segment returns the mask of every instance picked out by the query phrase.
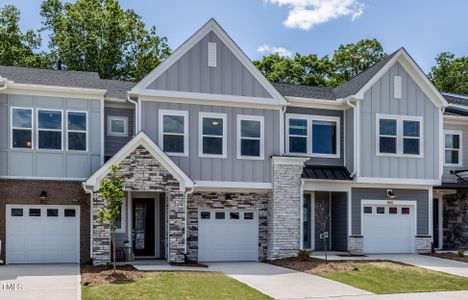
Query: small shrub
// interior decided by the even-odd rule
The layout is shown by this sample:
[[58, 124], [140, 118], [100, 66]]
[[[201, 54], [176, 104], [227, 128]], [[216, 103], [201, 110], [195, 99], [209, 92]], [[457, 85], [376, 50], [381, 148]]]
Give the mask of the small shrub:
[[464, 250], [463, 249], [459, 249], [458, 252], [458, 256], [460, 257], [464, 257], [465, 255]]
[[310, 259], [311, 251], [306, 249], [302, 249], [304, 250], [299, 250], [297, 255], [301, 260], [305, 261]]

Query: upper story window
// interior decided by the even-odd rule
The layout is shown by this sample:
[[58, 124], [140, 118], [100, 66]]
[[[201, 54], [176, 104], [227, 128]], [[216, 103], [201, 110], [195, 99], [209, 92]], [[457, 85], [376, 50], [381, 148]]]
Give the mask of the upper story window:
[[33, 141], [32, 127], [33, 121], [32, 122], [33, 113], [31, 108], [11, 108], [11, 148], [21, 148], [32, 149]]
[[301, 115], [288, 114], [286, 118], [287, 120], [287, 141], [286, 145], [288, 154], [298, 154], [309, 155], [313, 157], [338, 158], [340, 157], [340, 118], [331, 116]]
[[264, 159], [264, 116], [238, 115], [237, 118], [237, 131], [238, 135], [237, 148], [238, 158], [243, 159]]
[[172, 156], [188, 156], [188, 112], [184, 111], [166, 110], [159, 110], [159, 122], [160, 132], [159, 139], [162, 150]]
[[123, 116], [108, 116], [107, 133], [108, 136], [127, 137], [128, 135], [128, 118]]
[[444, 161], [446, 166], [463, 166], [462, 153], [462, 132], [455, 130], [444, 130], [445, 140], [445, 157]]
[[37, 139], [38, 137], [37, 145], [38, 149], [62, 150], [62, 111], [58, 110], [42, 109], [37, 109]]
[[67, 111], [67, 149], [77, 151], [87, 151], [87, 113], [78, 111]]
[[227, 150], [226, 149], [226, 114], [222, 113], [211, 113], [201, 112], [199, 115], [199, 157], [214, 157], [225, 158]]
[[422, 157], [422, 117], [412, 116], [405, 116], [383, 115], [377, 114], [377, 139], [376, 143], [377, 155], [382, 156], [397, 156], [418, 157]]

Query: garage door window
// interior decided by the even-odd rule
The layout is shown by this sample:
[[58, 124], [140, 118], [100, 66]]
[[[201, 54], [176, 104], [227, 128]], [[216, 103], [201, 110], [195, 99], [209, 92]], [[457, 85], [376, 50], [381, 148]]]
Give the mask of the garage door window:
[[23, 209], [21, 208], [12, 208], [11, 211], [11, 216], [19, 217], [23, 216]]
[[29, 216], [36, 217], [40, 217], [41, 215], [41, 210], [39, 209], [35, 209], [31, 208], [30, 210], [29, 208]]
[[254, 214], [251, 212], [248, 212], [244, 213], [244, 219], [247, 220], [253, 220], [254, 218]]
[[216, 212], [215, 214], [215, 218], [218, 219], [225, 219], [225, 213], [223, 212]]
[[47, 209], [47, 216], [50, 217], [58, 217], [59, 211], [58, 213], [58, 209]]
[[389, 210], [389, 214], [397, 214], [398, 212], [398, 211], [397, 207], [390, 207]]
[[210, 212], [201, 212], [200, 217], [202, 219], [210, 219]]
[[385, 207], [377, 207], [376, 210], [377, 214], [385, 214]]
[[239, 218], [239, 212], [230, 212], [230, 219], [234, 219], [238, 220]]
[[372, 207], [364, 207], [363, 210], [365, 214], [372, 214]]
[[75, 209], [65, 209], [64, 212], [64, 216], [67, 217], [75, 217], [76, 214]]
[[401, 213], [404, 215], [409, 215], [410, 211], [410, 208], [408, 207], [404, 207], [401, 209]]

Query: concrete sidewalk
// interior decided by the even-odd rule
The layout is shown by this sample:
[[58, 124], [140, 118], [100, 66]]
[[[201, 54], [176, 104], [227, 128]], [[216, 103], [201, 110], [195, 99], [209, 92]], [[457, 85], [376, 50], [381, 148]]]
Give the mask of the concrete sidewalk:
[[341, 283], [316, 276], [264, 263], [242, 262], [234, 263], [210, 263], [208, 268], [212, 271], [217, 271], [225, 273], [226, 275], [246, 284], [276, 299], [304, 299], [310, 297], [318, 298], [323, 297], [334, 297], [364, 295], [372, 295], [368, 292]]
[[39, 299], [46, 300], [81, 300], [80, 271], [78, 264], [29, 264], [27, 265], [4, 265], [0, 266], [0, 299], [17, 300], [35, 300]]
[[384, 295], [364, 295], [354, 296], [332, 297], [315, 297], [300, 299], [303, 300], [449, 300], [464, 300], [468, 299], [468, 291], [456, 291], [454, 292], [438, 292], [416, 293], [388, 294]]

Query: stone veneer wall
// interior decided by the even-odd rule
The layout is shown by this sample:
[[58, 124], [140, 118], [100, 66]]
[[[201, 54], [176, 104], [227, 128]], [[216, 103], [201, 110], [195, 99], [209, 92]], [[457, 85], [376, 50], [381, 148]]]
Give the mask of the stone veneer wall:
[[268, 206], [268, 248], [267, 259], [271, 260], [276, 259], [295, 256], [300, 249], [300, 242], [302, 237], [300, 236], [301, 226], [300, 222], [301, 204], [301, 177], [303, 170], [303, 161], [301, 158], [285, 157], [273, 157], [272, 176], [273, 187], [272, 198]]
[[430, 253], [432, 249], [432, 237], [430, 236], [416, 236], [415, 240], [416, 246], [416, 252], [419, 253]]
[[[119, 174], [125, 181], [124, 191], [164, 192], [169, 205], [169, 220], [168, 237], [169, 247], [168, 260], [171, 262], [183, 262], [185, 258], [184, 253], [185, 248], [184, 229], [185, 214], [183, 193], [179, 189], [179, 183], [151, 154], [146, 148], [140, 145], [118, 165], [121, 167]], [[97, 193], [94, 193], [93, 212], [93, 251], [92, 256], [94, 265], [100, 265], [107, 264], [110, 260], [110, 234], [109, 230], [105, 224], [100, 224], [97, 220], [96, 211], [103, 206], [103, 201]]]
[[459, 190], [456, 194], [444, 195], [443, 200], [444, 200], [443, 207], [443, 245], [444, 249], [453, 249], [468, 248], [468, 190]]
[[187, 240], [188, 252], [187, 258], [191, 261], [198, 261], [198, 214], [201, 209], [235, 209], [240, 211], [244, 210], [256, 210], [258, 214], [259, 228], [259, 260], [262, 261], [266, 259], [267, 249], [267, 206], [272, 194], [268, 193], [229, 193], [233, 201], [233, 205], [226, 206], [222, 203], [225, 199], [225, 194], [221, 193], [207, 192], [197, 192], [188, 196], [188, 236]]
[[353, 235], [349, 237], [349, 244], [348, 249], [351, 254], [355, 255], [359, 255], [363, 254], [363, 236], [361, 235]]

